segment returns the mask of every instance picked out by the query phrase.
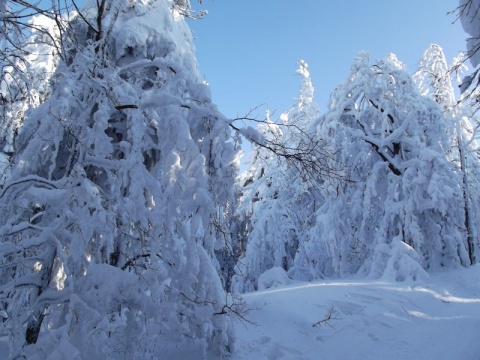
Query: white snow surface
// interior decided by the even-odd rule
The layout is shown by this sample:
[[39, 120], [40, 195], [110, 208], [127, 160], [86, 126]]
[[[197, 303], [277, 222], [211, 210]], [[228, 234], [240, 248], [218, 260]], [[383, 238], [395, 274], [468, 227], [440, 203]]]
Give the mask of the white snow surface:
[[272, 288], [290, 284], [291, 280], [286, 272], [283, 268], [279, 267], [274, 267], [264, 272], [264, 273], [258, 277], [258, 290], [264, 290]]
[[[251, 311], [248, 318], [257, 325], [236, 322], [237, 339], [231, 360], [301, 360], [376, 360], [380, 359], [393, 360], [476, 360], [480, 358], [480, 342], [478, 338], [480, 323], [480, 265], [434, 274], [424, 282], [399, 282], [379, 280], [332, 280], [307, 283], [293, 282], [289, 285], [268, 290], [250, 293], [243, 296]], [[162, 359], [181, 359], [185, 360], [202, 359], [198, 352], [181, 348], [181, 352], [173, 350], [163, 353]], [[335, 319], [328, 325], [313, 326], [317, 321], [321, 320], [333, 306]], [[217, 360], [211, 354], [207, 359]]]
[[[411, 281], [399, 282], [384, 280], [347, 279], [310, 282], [295, 282], [267, 290], [254, 292], [243, 295], [243, 299], [251, 310], [247, 317], [253, 324], [236, 321], [236, 341], [231, 360], [382, 360], [478, 360], [480, 356], [480, 342], [478, 336], [480, 325], [480, 264], [472, 267], [452, 270], [433, 274], [424, 281]], [[199, 360], [205, 358], [200, 350], [166, 337], [159, 335], [155, 353], [163, 360]], [[334, 310], [333, 319], [326, 325], [312, 326], [324, 318], [330, 309]], [[4, 337], [0, 342], [0, 356], [5, 353], [7, 345]], [[221, 360], [218, 356], [208, 353], [206, 360]]]

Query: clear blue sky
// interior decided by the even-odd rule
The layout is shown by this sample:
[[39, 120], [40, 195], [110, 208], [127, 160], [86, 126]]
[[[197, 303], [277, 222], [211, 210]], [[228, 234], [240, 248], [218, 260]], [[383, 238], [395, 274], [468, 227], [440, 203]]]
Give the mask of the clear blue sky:
[[452, 24], [455, 16], [446, 14], [457, 6], [458, 0], [234, 0], [204, 0], [203, 5], [194, 7], [208, 10], [210, 14], [201, 20], [189, 22], [195, 38], [200, 71], [211, 86], [214, 101], [225, 115], [232, 117], [245, 114], [251, 108], [264, 103], [279, 114], [291, 106], [293, 98], [297, 95], [300, 79], [295, 74], [297, 60], [304, 59], [308, 64], [315, 88], [315, 98], [322, 112], [326, 110], [330, 93], [339, 83], [345, 80], [355, 55], [362, 50], [369, 51], [373, 61], [393, 52], [406, 64], [409, 71], [413, 73], [423, 52], [429, 44], [436, 43], [443, 47], [449, 61], [460, 51], [465, 49], [465, 34], [459, 23]]

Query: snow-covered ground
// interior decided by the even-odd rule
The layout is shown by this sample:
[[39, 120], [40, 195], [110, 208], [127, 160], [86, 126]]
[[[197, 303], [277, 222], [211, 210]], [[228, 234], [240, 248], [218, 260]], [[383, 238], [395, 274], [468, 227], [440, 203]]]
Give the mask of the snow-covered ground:
[[[330, 281], [293, 285], [245, 295], [244, 298], [252, 309], [250, 317], [258, 326], [237, 326], [237, 352], [233, 359], [354, 359], [365, 360], [372, 359], [471, 360], [480, 359], [480, 266], [472, 268], [451, 271], [433, 275], [429, 281], [424, 283], [397, 283], [381, 281]], [[324, 325], [313, 327], [314, 323], [324, 318], [332, 306], [338, 319], [330, 322], [331, 327]]]
[[[311, 283], [298, 283], [243, 295], [251, 311], [248, 317], [255, 325], [236, 322], [237, 343], [231, 360], [369, 360], [480, 360], [480, 264], [474, 267], [433, 274], [429, 280], [421, 283], [404, 283], [376, 280], [357, 280], [323, 281]], [[199, 360], [204, 358], [202, 352], [162, 338], [158, 348], [161, 360]], [[333, 319], [326, 325], [312, 326], [324, 318], [330, 309], [334, 309]], [[219, 360], [216, 356], [209, 354], [207, 360]], [[2, 350], [0, 345], [0, 360]]]
[[[291, 359], [366, 360], [372, 359], [399, 360], [480, 360], [480, 266], [450, 271], [434, 275], [425, 283], [399, 283], [384, 281], [323, 281], [312, 283], [298, 283], [279, 288], [247, 294], [243, 297], [252, 310], [249, 317], [257, 326], [237, 324], [237, 341], [235, 354], [231, 360]], [[331, 327], [324, 325], [313, 327], [314, 323], [324, 318], [332, 306], [338, 319], [330, 322]]]

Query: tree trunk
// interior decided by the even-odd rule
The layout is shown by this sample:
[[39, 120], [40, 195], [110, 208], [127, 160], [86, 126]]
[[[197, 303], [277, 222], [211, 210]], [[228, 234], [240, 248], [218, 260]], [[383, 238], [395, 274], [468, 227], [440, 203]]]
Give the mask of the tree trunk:
[[470, 265], [476, 264], [475, 248], [474, 239], [473, 231], [474, 232], [472, 224], [470, 206], [469, 195], [468, 180], [466, 172], [466, 168], [465, 164], [464, 153], [460, 139], [458, 139], [458, 143], [460, 162], [460, 168], [462, 175], [462, 180], [463, 184], [462, 189], [464, 201], [464, 208], [465, 226], [467, 233], [467, 243]]
[[[46, 249], [46, 254], [45, 259], [42, 264], [42, 268], [39, 272], [40, 280], [41, 278], [40, 284], [42, 284], [37, 288], [37, 292], [34, 297], [33, 295], [31, 301], [32, 306], [38, 298], [49, 286], [50, 281], [52, 277], [52, 271], [55, 258], [56, 254], [56, 248]], [[34, 308], [27, 326], [25, 337], [26, 344], [35, 344], [37, 341], [40, 333], [41, 327], [45, 315], [46, 305], [42, 305]]]

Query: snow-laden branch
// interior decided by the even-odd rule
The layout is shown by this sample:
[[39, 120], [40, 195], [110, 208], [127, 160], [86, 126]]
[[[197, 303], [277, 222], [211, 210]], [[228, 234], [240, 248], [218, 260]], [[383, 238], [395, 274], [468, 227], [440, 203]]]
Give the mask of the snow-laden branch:
[[48, 187], [55, 189], [58, 189], [57, 185], [59, 184], [55, 181], [52, 181], [36, 175], [29, 175], [9, 183], [5, 185], [0, 193], [0, 198], [2, 198], [6, 193], [9, 189], [17, 185], [29, 182], [34, 182], [42, 185]]

